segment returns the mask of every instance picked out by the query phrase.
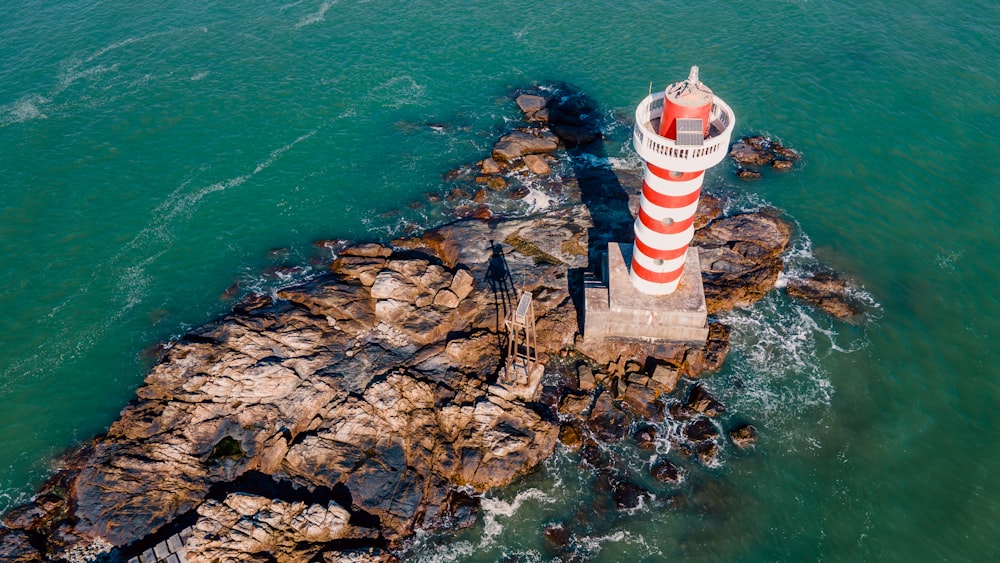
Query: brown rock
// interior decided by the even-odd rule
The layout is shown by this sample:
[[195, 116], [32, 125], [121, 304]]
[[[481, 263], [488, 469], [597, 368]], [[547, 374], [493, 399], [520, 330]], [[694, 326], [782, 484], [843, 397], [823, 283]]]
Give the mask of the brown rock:
[[497, 176], [493, 176], [488, 179], [486, 183], [488, 187], [492, 190], [497, 191], [506, 188], [508, 184], [504, 178]]
[[862, 308], [849, 295], [847, 281], [836, 274], [828, 272], [813, 273], [805, 278], [790, 280], [786, 288], [788, 295], [805, 301], [842, 320], [852, 320], [862, 312]]
[[764, 213], [737, 215], [716, 220], [696, 232], [693, 244], [700, 247], [700, 259], [706, 299], [709, 315], [733, 308], [746, 306], [759, 299], [773, 288], [783, 267], [780, 255], [786, 248], [791, 236], [791, 228], [785, 221]]
[[558, 146], [558, 142], [554, 135], [546, 135], [543, 131], [536, 130], [529, 132], [517, 130], [504, 136], [494, 145], [492, 156], [493, 160], [509, 162], [525, 155], [544, 153], [554, 151]]
[[522, 160], [530, 171], [536, 175], [545, 176], [551, 173], [551, 168], [542, 156], [531, 154], [524, 156]]
[[742, 424], [732, 429], [728, 434], [730, 441], [739, 448], [743, 449], [751, 447], [755, 445], [757, 440], [757, 430], [753, 425], [747, 424]]
[[479, 162], [478, 165], [480, 170], [483, 174], [490, 175], [498, 174], [501, 172], [501, 168], [499, 164], [492, 158], [488, 158]]
[[544, 97], [527, 94], [522, 94], [515, 99], [520, 110], [529, 116], [546, 107], [547, 101]]
[[686, 424], [683, 428], [684, 435], [690, 440], [695, 442], [699, 442], [713, 439], [719, 435], [719, 432], [709, 419], [705, 418], [699, 418]]
[[770, 165], [772, 169], [780, 171], [786, 171], [790, 170], [793, 166], [793, 162], [789, 160], [773, 160]]
[[585, 413], [590, 407], [592, 400], [590, 395], [579, 395], [566, 394], [559, 403], [558, 412], [564, 415], [580, 415]]
[[701, 385], [696, 385], [690, 390], [686, 406], [695, 411], [713, 417], [726, 412], [726, 407], [714, 397]]
[[611, 442], [621, 440], [624, 436], [630, 417], [613, 405], [609, 392], [605, 392], [600, 394], [592, 409], [588, 424], [591, 431], [598, 439]]
[[597, 388], [597, 384], [593, 372], [589, 364], [585, 363], [581, 363], [577, 365], [577, 372], [579, 380], [579, 389], [582, 391], [591, 391]]
[[651, 379], [661, 392], [669, 394], [673, 392], [680, 377], [679, 370], [670, 368], [666, 365], [660, 364], [655, 368]]
[[636, 431], [636, 432], [633, 436], [634, 441], [639, 449], [648, 450], [655, 449], [656, 445], [656, 429], [651, 426], [644, 426]]
[[662, 416], [663, 410], [663, 404], [657, 401], [656, 394], [653, 390], [643, 385], [633, 384], [629, 384], [625, 390], [622, 397], [622, 405], [637, 417], [648, 419], [657, 419]]
[[583, 445], [582, 436], [579, 429], [575, 426], [571, 425], [565, 425], [560, 429], [559, 440], [562, 443], [571, 450], [576, 451]]
[[682, 475], [679, 469], [674, 464], [667, 460], [662, 460], [650, 469], [650, 475], [658, 481], [667, 483], [676, 484], [680, 482]]

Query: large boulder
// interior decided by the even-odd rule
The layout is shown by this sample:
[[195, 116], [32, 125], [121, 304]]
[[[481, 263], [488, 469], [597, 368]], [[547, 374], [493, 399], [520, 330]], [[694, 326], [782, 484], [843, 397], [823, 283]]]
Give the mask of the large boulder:
[[791, 236], [791, 227], [787, 222], [769, 213], [744, 213], [715, 220], [696, 232], [692, 245], [700, 247], [700, 261], [708, 314], [712, 314], [738, 307], [745, 307], [758, 300], [773, 289], [783, 266], [780, 256], [787, 246]]

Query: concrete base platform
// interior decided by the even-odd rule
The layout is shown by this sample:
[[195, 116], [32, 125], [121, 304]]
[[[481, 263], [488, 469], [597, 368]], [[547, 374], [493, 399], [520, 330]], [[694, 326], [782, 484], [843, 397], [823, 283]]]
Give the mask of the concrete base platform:
[[544, 365], [536, 363], [530, 373], [525, 373], [525, 366], [521, 364], [515, 364], [512, 370], [514, 372], [510, 381], [507, 380], [506, 368], [501, 369], [497, 384], [489, 386], [489, 392], [507, 400], [519, 399], [528, 402], [536, 400], [540, 387], [540, 383], [545, 371]]
[[674, 293], [664, 296], [652, 296], [639, 292], [629, 281], [629, 267], [632, 248], [631, 244], [609, 243], [606, 274], [603, 280], [590, 279], [585, 281], [584, 341], [592, 341], [610, 337], [653, 341], [704, 342], [708, 336], [707, 311], [702, 283], [698, 247], [690, 247], [687, 252], [684, 269], [678, 288]]

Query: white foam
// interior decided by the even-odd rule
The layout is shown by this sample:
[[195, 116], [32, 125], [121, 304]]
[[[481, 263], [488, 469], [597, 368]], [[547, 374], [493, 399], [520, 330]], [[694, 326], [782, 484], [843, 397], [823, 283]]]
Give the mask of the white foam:
[[3, 127], [36, 119], [44, 119], [48, 116], [40, 109], [50, 102], [48, 98], [38, 95], [26, 95], [15, 102], [0, 106], [0, 127]]
[[338, 2], [335, 0], [324, 0], [319, 7], [317, 11], [304, 17], [295, 24], [294, 28], [299, 28], [325, 21], [325, 15], [330, 8]]
[[207, 77], [210, 73], [207, 71], [200, 71], [202, 72], [198, 72], [191, 76], [190, 80], [193, 81], [198, 81], [202, 80]]

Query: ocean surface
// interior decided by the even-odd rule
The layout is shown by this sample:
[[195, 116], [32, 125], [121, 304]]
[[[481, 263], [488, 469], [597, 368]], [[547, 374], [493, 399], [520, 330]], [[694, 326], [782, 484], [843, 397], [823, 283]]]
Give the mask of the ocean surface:
[[[750, 308], [721, 316], [733, 328], [731, 353], [724, 368], [704, 381], [729, 407], [728, 419], [753, 422], [762, 438], [750, 453], [725, 446], [717, 467], [690, 468], [683, 483], [632, 512], [594, 510], [591, 473], [578, 467], [576, 455], [560, 450], [538, 473], [486, 497], [477, 526], [456, 535], [420, 535], [404, 555], [416, 561], [678, 560], [709, 561], [994, 561], [1000, 559], [1000, 299], [1000, 174], [996, 132], [1000, 125], [1000, 4], [992, 0], [594, 2], [317, 0], [282, 2], [6, 1], [0, 23], [0, 512], [28, 499], [64, 450], [105, 430], [141, 383], [155, 345], [225, 313], [235, 303], [225, 295], [268, 290], [316, 274], [314, 240], [337, 237], [382, 240], [447, 220], [441, 208], [410, 206], [447, 189], [442, 174], [486, 156], [496, 136], [520, 117], [510, 93], [538, 81], [570, 82], [596, 100], [607, 123], [607, 166], [639, 168], [628, 139], [634, 107], [644, 96], [700, 66], [702, 79], [735, 109], [739, 134], [768, 134], [803, 153], [797, 170], [740, 183], [727, 163], [709, 172], [705, 190], [730, 197], [733, 210], [775, 206], [796, 224], [786, 280], [825, 263], [853, 278], [868, 309], [861, 324], [847, 325], [776, 292]], [[548, 552], [541, 530], [561, 521], [574, 533], [567, 555]], [[614, 447], [641, 482], [652, 457], [625, 444]], [[539, 193], [538, 206], [559, 204]], [[676, 457], [664, 441], [658, 455]]]

